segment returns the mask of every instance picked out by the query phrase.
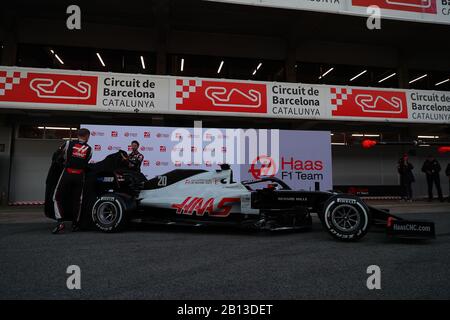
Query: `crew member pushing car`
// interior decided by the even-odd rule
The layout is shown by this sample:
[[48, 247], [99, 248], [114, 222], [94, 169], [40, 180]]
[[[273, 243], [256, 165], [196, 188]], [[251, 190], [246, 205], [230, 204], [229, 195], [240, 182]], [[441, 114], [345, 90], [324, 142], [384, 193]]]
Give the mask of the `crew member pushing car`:
[[[63, 221], [66, 214], [63, 209], [72, 207], [72, 230], [77, 231], [80, 218], [83, 191], [85, 176], [85, 171], [92, 156], [92, 149], [87, 143], [90, 136], [90, 130], [82, 128], [78, 132], [78, 139], [73, 141], [68, 141], [61, 146], [58, 151], [64, 160], [64, 169], [57, 183], [53, 199], [54, 203], [55, 216], [59, 222], [52, 232], [55, 234], [64, 230], [65, 226]], [[67, 206], [62, 200], [69, 200], [71, 206]]]
[[141, 165], [143, 161], [144, 157], [139, 151], [139, 147], [140, 145], [138, 141], [134, 140], [131, 144], [132, 151], [128, 156], [128, 162], [129, 168], [137, 172], [141, 172]]

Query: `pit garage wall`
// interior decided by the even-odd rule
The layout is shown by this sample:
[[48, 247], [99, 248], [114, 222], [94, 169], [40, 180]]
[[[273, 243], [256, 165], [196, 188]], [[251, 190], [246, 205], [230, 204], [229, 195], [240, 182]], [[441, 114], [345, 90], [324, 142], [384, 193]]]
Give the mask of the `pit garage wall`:
[[[399, 146], [381, 146], [366, 150], [358, 146], [351, 147], [345, 146], [333, 146], [332, 150], [333, 168], [333, 184], [336, 185], [399, 185], [399, 177], [397, 173], [397, 163], [402, 154], [411, 150], [411, 148]], [[425, 175], [421, 172], [422, 164], [430, 153], [433, 154], [440, 163], [442, 168], [441, 175], [441, 184], [444, 195], [448, 195], [449, 191], [449, 180], [445, 175], [445, 170], [450, 160], [450, 154], [438, 154], [435, 147], [423, 147], [419, 148], [414, 148], [416, 155], [410, 155], [409, 159], [414, 167], [413, 171], [416, 181], [413, 185], [413, 197], [423, 197], [427, 196], [427, 187]], [[437, 197], [435, 188], [433, 194]]]
[[0, 205], [6, 204], [7, 199], [9, 176], [10, 157], [11, 151], [11, 138], [12, 126], [8, 125], [2, 116], [0, 114]]
[[[359, 146], [350, 147], [346, 146], [333, 146], [332, 150], [333, 164], [333, 185], [397, 185], [399, 181], [396, 168], [398, 160], [403, 153], [409, 151], [407, 147], [386, 146], [376, 147], [365, 151]], [[52, 154], [62, 142], [57, 140], [39, 140], [15, 139], [12, 172], [10, 201], [38, 201], [44, 199], [45, 181]], [[416, 148], [416, 156], [410, 156], [410, 161], [415, 166], [414, 173], [417, 181], [413, 186], [414, 197], [427, 196], [427, 189], [424, 175], [420, 170], [423, 162], [429, 153], [436, 150], [432, 148]], [[450, 160], [450, 155], [436, 155], [444, 171]], [[441, 182], [444, 195], [448, 194], [449, 185], [448, 178], [441, 172]], [[1, 183], [4, 183], [3, 174]]]
[[45, 198], [45, 182], [48, 169], [51, 163], [52, 154], [62, 143], [62, 141], [56, 140], [43, 140], [21, 139], [16, 139], [14, 146], [13, 161], [11, 171], [10, 202], [25, 201], [43, 201]]

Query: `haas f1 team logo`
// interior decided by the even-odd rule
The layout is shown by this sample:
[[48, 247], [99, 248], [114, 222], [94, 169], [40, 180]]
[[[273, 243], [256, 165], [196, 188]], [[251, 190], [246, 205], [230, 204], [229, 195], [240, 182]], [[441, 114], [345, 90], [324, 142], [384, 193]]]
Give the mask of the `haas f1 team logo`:
[[17, 102], [42, 103], [96, 105], [97, 87], [97, 77], [92, 76], [61, 74], [39, 73], [19, 71], [6, 71], [0, 70], [0, 101]]
[[178, 79], [176, 82], [176, 95], [177, 101], [176, 106], [177, 110], [182, 110], [216, 112], [235, 112], [258, 113], [266, 113], [267, 109], [267, 98], [266, 87], [264, 84], [233, 82], [212, 81], [202, 80], [194, 80]]
[[[273, 158], [263, 155], [261, 155], [252, 161], [249, 171], [253, 177], [253, 178], [257, 180], [263, 177], [272, 177], [276, 175], [277, 171], [276, 163], [275, 162]], [[258, 166], [258, 162], [260, 163], [259, 168]]]
[[171, 207], [176, 210], [176, 214], [203, 216], [207, 215], [211, 217], [215, 217], [224, 218], [229, 216], [232, 208], [233, 204], [240, 203], [240, 198], [222, 198], [217, 205], [217, 207], [214, 206], [215, 199], [211, 198], [207, 199], [199, 197], [187, 197], [182, 203], [178, 204], [173, 204]]
[[437, 12], [436, 0], [352, 0], [353, 6], [370, 7], [369, 6], [375, 5], [383, 9], [387, 9], [399, 11], [418, 12], [423, 13], [436, 14]]
[[73, 145], [72, 156], [77, 158], [86, 159], [87, 157], [87, 153], [89, 149], [89, 147], [85, 145], [77, 144]]
[[333, 107], [332, 114], [334, 116], [357, 117], [363, 117], [368, 118], [372, 117], [379, 118], [395, 118], [406, 119], [408, 116], [407, 109], [406, 96], [405, 92], [393, 91], [371, 90], [343, 88], [331, 88], [331, 103]]

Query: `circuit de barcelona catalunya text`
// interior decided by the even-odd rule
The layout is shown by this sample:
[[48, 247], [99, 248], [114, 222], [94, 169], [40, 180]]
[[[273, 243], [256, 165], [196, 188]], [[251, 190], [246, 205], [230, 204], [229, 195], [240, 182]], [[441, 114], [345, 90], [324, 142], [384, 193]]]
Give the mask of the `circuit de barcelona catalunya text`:
[[[293, 190], [282, 180], [268, 177], [250, 181], [237, 182], [233, 180], [233, 173], [228, 165], [221, 165], [220, 169], [212, 171], [189, 169], [177, 169], [148, 180], [141, 174], [127, 170], [123, 159], [124, 151], [119, 151], [106, 157], [103, 161], [90, 165], [86, 178], [81, 223], [86, 228], [92, 227], [105, 232], [112, 232], [123, 230], [131, 219], [152, 223], [192, 225], [228, 225], [274, 231], [306, 229], [312, 225], [311, 213], [317, 214], [325, 230], [336, 239], [344, 241], [352, 241], [360, 239], [368, 232], [370, 226], [376, 225], [385, 228], [388, 235], [393, 236], [413, 238], [434, 238], [434, 223], [425, 221], [407, 221], [391, 214], [387, 211], [368, 206], [359, 197], [335, 192], [321, 192]], [[54, 162], [50, 169], [47, 180], [45, 214], [54, 219], [52, 196], [59, 174], [63, 167], [61, 163]]]

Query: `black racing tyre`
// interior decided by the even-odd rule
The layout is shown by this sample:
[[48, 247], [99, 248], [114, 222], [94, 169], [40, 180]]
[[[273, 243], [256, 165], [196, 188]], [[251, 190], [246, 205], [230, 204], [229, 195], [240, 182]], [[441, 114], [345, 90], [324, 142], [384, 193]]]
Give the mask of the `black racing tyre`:
[[368, 231], [371, 221], [371, 217], [370, 210], [360, 198], [350, 195], [335, 195], [326, 201], [321, 216], [322, 226], [335, 238], [342, 241], [356, 241], [362, 238]]
[[122, 197], [118, 195], [114, 194], [107, 194], [98, 198], [95, 202], [92, 208], [92, 218], [93, 222], [97, 229], [104, 232], [115, 232], [119, 231], [123, 229], [127, 223], [127, 208], [126, 203]]

